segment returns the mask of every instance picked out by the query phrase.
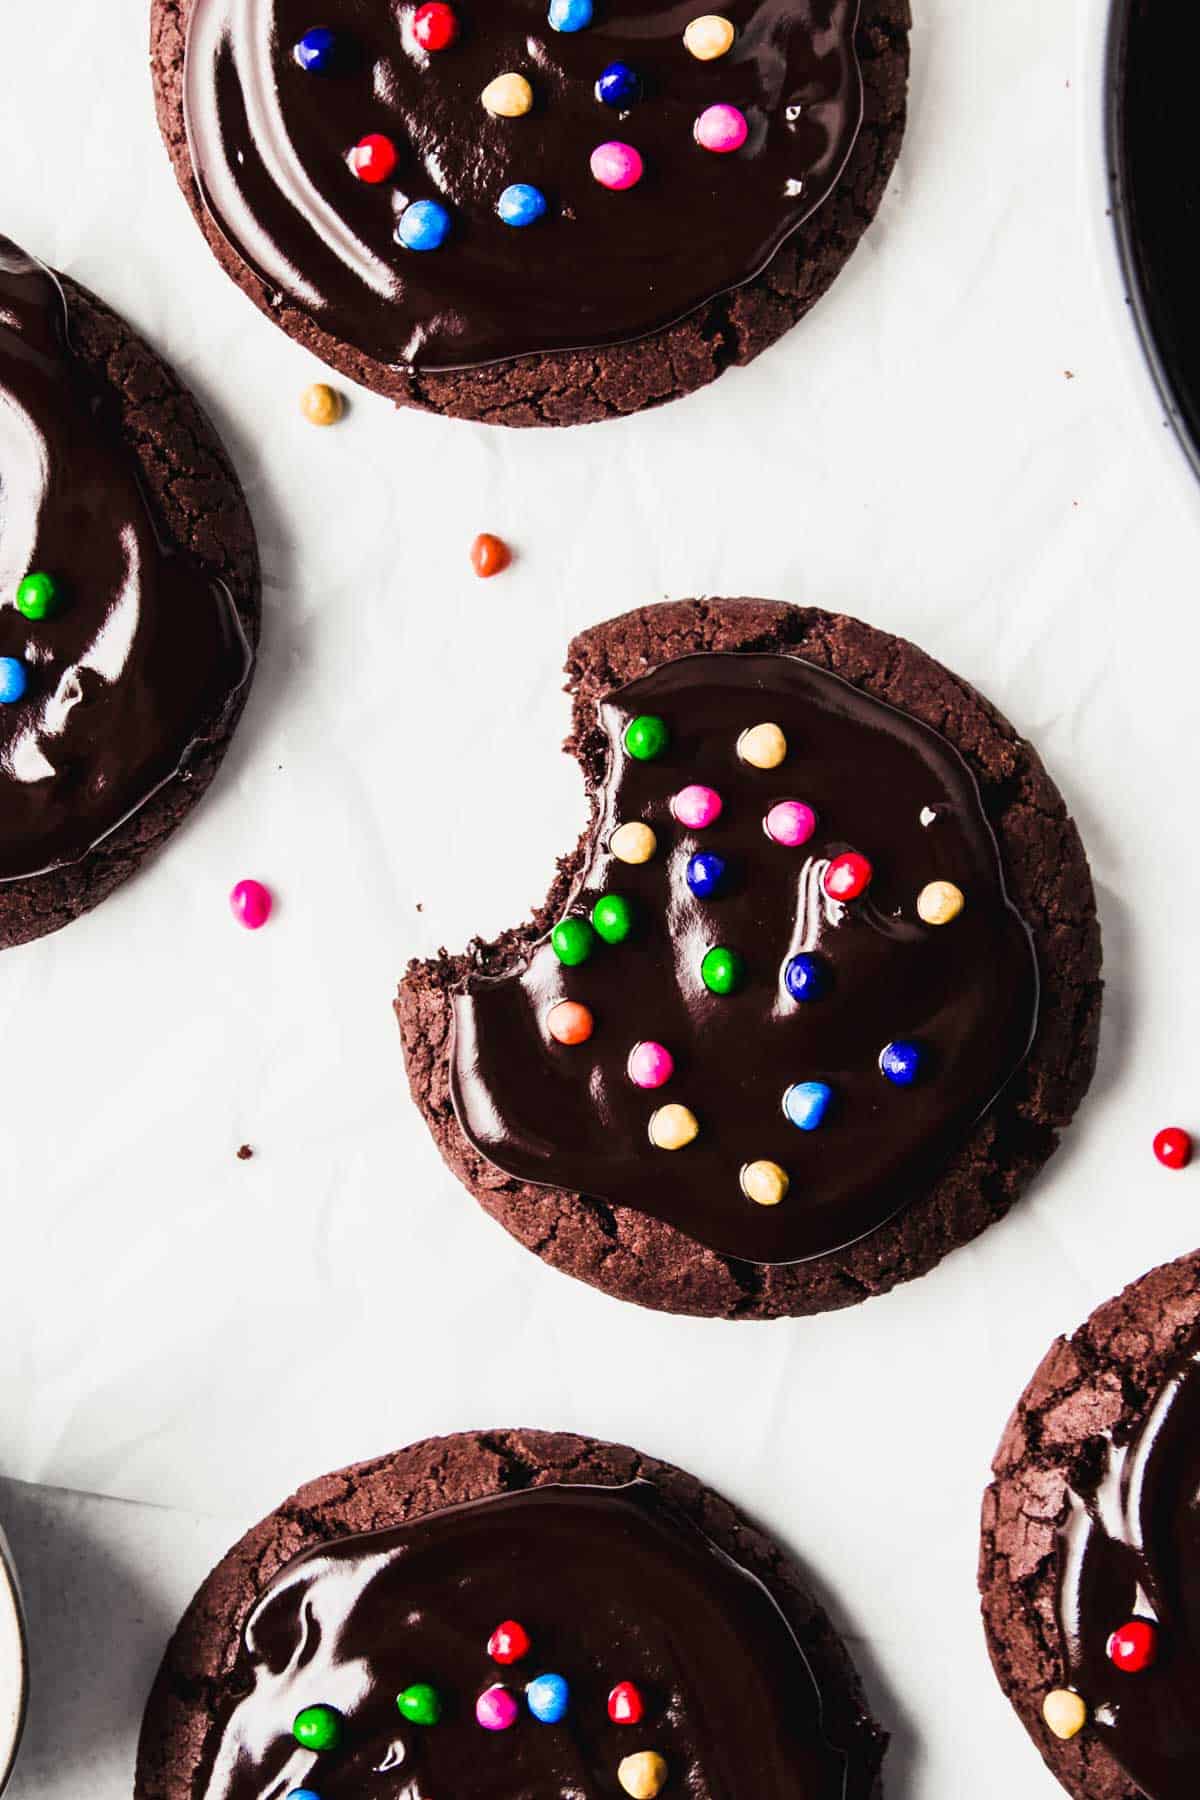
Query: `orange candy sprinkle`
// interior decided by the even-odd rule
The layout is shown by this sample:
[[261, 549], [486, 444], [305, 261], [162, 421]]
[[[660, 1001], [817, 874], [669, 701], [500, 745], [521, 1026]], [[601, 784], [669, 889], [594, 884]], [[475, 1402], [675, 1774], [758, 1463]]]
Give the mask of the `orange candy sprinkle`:
[[562, 1001], [553, 1007], [547, 1019], [547, 1027], [552, 1038], [562, 1044], [572, 1046], [584, 1043], [593, 1035], [594, 1019], [590, 1009], [580, 1003], [569, 1001]]
[[508, 567], [512, 560], [512, 554], [507, 544], [501, 538], [489, 533], [482, 533], [476, 537], [471, 547], [470, 556], [475, 573], [481, 578], [489, 578], [498, 574]]

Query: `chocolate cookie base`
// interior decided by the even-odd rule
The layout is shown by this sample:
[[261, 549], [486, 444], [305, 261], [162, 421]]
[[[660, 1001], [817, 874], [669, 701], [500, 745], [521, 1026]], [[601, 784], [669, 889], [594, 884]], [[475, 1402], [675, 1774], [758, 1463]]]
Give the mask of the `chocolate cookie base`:
[[997, 1678], [1052, 1773], [1077, 1800], [1142, 1800], [1141, 1793], [1094, 1734], [1086, 1730], [1066, 1743], [1052, 1736], [1042, 1719], [1042, 1700], [1063, 1678], [1057, 1619], [1057, 1534], [1068, 1513], [1068, 1488], [1087, 1484], [1102, 1434], [1128, 1432], [1140, 1424], [1188, 1342], [1200, 1328], [1200, 1255], [1199, 1251], [1148, 1273], [1096, 1311], [1070, 1339], [1060, 1337], [1047, 1353], [1009, 1420], [993, 1463], [995, 1479], [984, 1496], [979, 1581], [988, 1647]]
[[[195, 399], [161, 358], [100, 300], [71, 281], [60, 277], [67, 298], [72, 346], [84, 366], [113, 392], [123, 436], [138, 460], [148, 502], [163, 540], [193, 554], [229, 588], [251, 648], [257, 645], [260, 625], [260, 574], [255, 533], [239, 481], [215, 431]], [[79, 861], [31, 878], [0, 883], [0, 948], [11, 947], [55, 931], [97, 905], [134, 872], [186, 818], [214, 777], [250, 690], [248, 679], [209, 735], [197, 743], [185, 769]]]
[[766, 1585], [796, 1635], [823, 1695], [825, 1731], [850, 1757], [845, 1790], [827, 1800], [880, 1800], [880, 1770], [886, 1739], [868, 1712], [861, 1684], [840, 1639], [788, 1556], [727, 1502], [679, 1469], [620, 1446], [573, 1435], [507, 1430], [429, 1439], [389, 1456], [363, 1463], [307, 1484], [239, 1541], [200, 1588], [171, 1640], [147, 1705], [137, 1759], [135, 1800], [194, 1800], [194, 1781], [210, 1733], [231, 1691], [232, 1668], [243, 1621], [261, 1593], [286, 1562], [311, 1546], [342, 1536], [395, 1526], [446, 1506], [549, 1483], [619, 1484], [641, 1477], [651, 1480], [719, 1546]]
[[439, 374], [419, 374], [381, 363], [324, 333], [307, 314], [281, 298], [244, 265], [207, 213], [195, 182], [186, 134], [182, 98], [184, 53], [193, 0], [152, 0], [150, 49], [159, 123], [181, 188], [217, 259], [240, 288], [293, 339], [345, 376], [402, 404], [478, 422], [512, 426], [573, 425], [626, 415], [682, 396], [710, 383], [729, 366], [747, 364], [801, 319], [838, 276], [874, 216], [896, 160], [904, 132], [908, 70], [909, 0], [865, 0], [857, 40], [865, 87], [864, 124], [846, 169], [829, 201], [786, 242], [762, 275], [675, 324], [634, 343], [599, 350], [523, 357], [504, 364]]
[[595, 722], [602, 695], [665, 660], [697, 651], [792, 651], [941, 731], [971, 766], [1001, 850], [1010, 896], [1033, 933], [1042, 986], [1037, 1034], [1025, 1063], [929, 1192], [871, 1235], [842, 1251], [799, 1264], [757, 1265], [718, 1256], [664, 1223], [592, 1198], [519, 1182], [492, 1165], [467, 1143], [449, 1098], [449, 1050], [453, 992], [472, 974], [504, 974], [557, 919], [584, 857], [588, 831], [560, 867], [548, 898], [529, 923], [460, 956], [410, 964], [396, 1002], [410, 1086], [445, 1161], [492, 1216], [548, 1263], [624, 1299], [667, 1311], [733, 1318], [762, 1318], [813, 1313], [848, 1306], [930, 1270], [945, 1254], [1005, 1214], [1052, 1151], [1090, 1083], [1096, 1059], [1100, 1001], [1100, 939], [1090, 872], [1076, 828], [1037, 754], [978, 693], [912, 645], [844, 616], [753, 599], [680, 601], [642, 609], [582, 633], [569, 647], [568, 672], [575, 722], [566, 747], [580, 762], [590, 799], [603, 776], [605, 744]]

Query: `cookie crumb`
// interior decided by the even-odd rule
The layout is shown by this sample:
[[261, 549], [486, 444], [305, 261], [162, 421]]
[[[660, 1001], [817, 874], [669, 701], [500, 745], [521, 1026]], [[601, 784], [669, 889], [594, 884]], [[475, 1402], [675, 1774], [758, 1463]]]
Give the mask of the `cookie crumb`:
[[252, 1147], [248, 1143], [243, 1143], [238, 1149], [236, 1153], [238, 1160], [245, 1161], [252, 1159], [255, 1153]]

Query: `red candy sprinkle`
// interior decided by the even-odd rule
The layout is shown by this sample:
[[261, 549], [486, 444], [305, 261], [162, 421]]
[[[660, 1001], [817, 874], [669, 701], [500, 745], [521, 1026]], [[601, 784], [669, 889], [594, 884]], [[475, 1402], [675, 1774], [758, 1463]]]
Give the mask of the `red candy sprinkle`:
[[524, 1627], [516, 1620], [506, 1620], [496, 1627], [488, 1641], [488, 1654], [496, 1662], [502, 1665], [509, 1665], [517, 1662], [527, 1655], [531, 1647], [531, 1641]]
[[477, 536], [471, 545], [470, 558], [476, 574], [481, 578], [489, 578], [498, 574], [508, 567], [512, 559], [511, 551], [503, 540], [491, 533], [482, 533]]
[[623, 1681], [613, 1688], [608, 1697], [607, 1708], [610, 1720], [617, 1724], [636, 1724], [642, 1721], [645, 1711], [644, 1700], [638, 1688], [631, 1682]]
[[230, 905], [235, 918], [247, 929], [256, 931], [266, 924], [272, 909], [272, 897], [270, 891], [257, 880], [249, 879], [238, 882], [230, 894]]
[[1116, 1668], [1127, 1673], [1137, 1673], [1151, 1666], [1156, 1660], [1158, 1628], [1149, 1621], [1134, 1618], [1110, 1635], [1107, 1646], [1107, 1655]]
[[363, 182], [373, 185], [379, 184], [387, 180], [395, 170], [398, 159], [397, 152], [391, 140], [382, 134], [372, 133], [363, 137], [350, 153], [349, 161], [352, 172]]
[[854, 852], [849, 852], [832, 859], [825, 873], [823, 883], [827, 896], [840, 901], [848, 901], [857, 898], [866, 890], [873, 876], [873, 867], [866, 857]]
[[1165, 1167], [1175, 1170], [1184, 1168], [1192, 1160], [1193, 1144], [1190, 1134], [1181, 1128], [1173, 1127], [1162, 1130], [1155, 1136], [1153, 1146], [1155, 1156]]
[[430, 3], [419, 6], [413, 18], [413, 32], [419, 46], [427, 52], [437, 52], [449, 48], [458, 37], [459, 27], [457, 17], [452, 7], [441, 0], [430, 0]]

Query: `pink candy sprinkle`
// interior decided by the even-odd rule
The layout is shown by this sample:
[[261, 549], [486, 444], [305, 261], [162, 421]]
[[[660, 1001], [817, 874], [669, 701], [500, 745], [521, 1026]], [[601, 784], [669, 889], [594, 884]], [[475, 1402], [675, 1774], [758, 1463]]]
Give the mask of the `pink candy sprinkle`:
[[627, 190], [638, 184], [644, 174], [644, 164], [640, 153], [631, 145], [618, 141], [609, 141], [599, 145], [591, 154], [590, 164], [592, 175], [599, 184], [611, 190]]
[[672, 1055], [662, 1044], [652, 1041], [643, 1041], [635, 1045], [629, 1056], [627, 1066], [629, 1077], [636, 1086], [645, 1089], [656, 1089], [664, 1085], [671, 1077], [674, 1071], [674, 1061]]
[[270, 891], [257, 880], [249, 879], [239, 882], [233, 889], [229, 897], [231, 909], [237, 921], [249, 930], [258, 930], [267, 923], [272, 909], [272, 897]]
[[695, 830], [705, 829], [713, 824], [721, 814], [723, 804], [720, 796], [714, 789], [698, 784], [691, 784], [679, 791], [674, 797], [671, 804], [673, 815], [680, 824]]
[[494, 1684], [478, 1696], [475, 1709], [477, 1722], [485, 1729], [491, 1731], [503, 1731], [512, 1727], [518, 1718], [518, 1704], [512, 1693], [501, 1684]]
[[743, 112], [730, 104], [716, 104], [706, 109], [696, 120], [694, 130], [696, 143], [712, 153], [727, 154], [740, 149], [748, 137], [748, 124]]
[[808, 805], [797, 801], [781, 801], [769, 810], [764, 821], [764, 827], [768, 837], [778, 844], [791, 848], [802, 846], [812, 837], [816, 826], [816, 815]]

